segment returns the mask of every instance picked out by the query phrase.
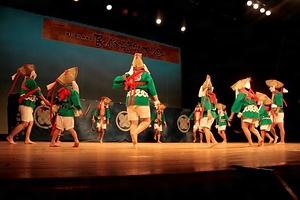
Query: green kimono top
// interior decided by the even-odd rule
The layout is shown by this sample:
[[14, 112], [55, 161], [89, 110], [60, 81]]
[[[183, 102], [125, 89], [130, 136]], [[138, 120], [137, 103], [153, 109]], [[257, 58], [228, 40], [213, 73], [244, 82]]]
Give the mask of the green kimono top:
[[210, 110], [213, 117], [214, 118], [218, 117], [217, 116], [216, 109], [216, 104], [215, 104], [212, 102], [210, 94], [208, 94], [206, 95], [201, 97], [201, 102], [200, 104], [202, 108], [204, 103], [204, 111], [202, 117], [207, 117], [207, 111]]
[[274, 94], [273, 100], [273, 104], [274, 104], [279, 107], [281, 107], [279, 111], [279, 112], [283, 113], [284, 112], [283, 109], [283, 95], [282, 93], [278, 91], [278, 92]]
[[239, 113], [243, 108], [242, 114], [243, 114], [242, 118], [246, 118], [257, 119], [259, 120], [259, 111], [255, 100], [247, 97], [247, 94], [243, 92], [242, 92], [238, 94], [231, 108], [231, 111], [235, 113]]
[[[38, 86], [35, 80], [31, 78], [26, 78], [22, 84], [25, 84], [21, 87], [20, 96], [25, 95], [29, 92], [37, 88], [38, 88]], [[26, 106], [34, 108], [35, 107], [35, 103], [37, 99], [37, 97], [41, 95], [41, 91], [39, 90], [36, 91], [36, 92], [29, 96], [25, 98], [24, 98], [20, 104]]]
[[191, 120], [194, 120], [194, 112], [192, 112], [189, 116], [190, 121]]
[[69, 90], [69, 93], [64, 100], [60, 100], [59, 98], [56, 98], [56, 104], [59, 105], [58, 115], [61, 116], [75, 116], [75, 107], [77, 110], [81, 110], [82, 109], [82, 105], [81, 105], [79, 93], [71, 88], [71, 86], [65, 86], [64, 88]]
[[226, 126], [228, 121], [229, 121], [229, 119], [227, 113], [228, 112], [223, 112], [223, 115], [219, 114], [217, 114], [216, 123], [217, 125], [222, 126]]
[[105, 111], [103, 116], [100, 115], [100, 110], [98, 107], [94, 109], [92, 113], [92, 116], [94, 116], [96, 124], [97, 123], [99, 123], [101, 118], [102, 120], [103, 118], [103, 123], [105, 124], [107, 123], [107, 119], [111, 118], [111, 116], [109, 108], [105, 108]]
[[165, 121], [166, 123], [166, 118], [164, 112], [161, 113], [160, 118], [158, 118], [157, 110], [155, 110], [152, 114], [151, 118], [154, 124], [157, 124], [162, 125]]
[[[145, 71], [135, 78], [135, 82], [137, 85], [135, 89], [135, 90], [128, 87], [127, 90], [126, 102], [126, 106], [134, 105], [143, 106], [150, 106], [149, 97], [149, 96], [153, 96], [157, 95], [157, 93], [155, 85], [153, 80], [151, 76], [148, 72]], [[114, 79], [113, 84], [113, 89], [119, 88], [123, 86], [125, 87], [125, 83], [126, 81], [123, 76], [118, 76]], [[125, 75], [127, 79], [130, 75], [128, 73], [125, 74]], [[145, 84], [142, 85], [138, 85], [137, 83], [140, 82]]]
[[262, 105], [259, 109], [259, 115], [260, 125], [268, 125], [272, 124], [271, 113], [266, 110], [264, 105]]

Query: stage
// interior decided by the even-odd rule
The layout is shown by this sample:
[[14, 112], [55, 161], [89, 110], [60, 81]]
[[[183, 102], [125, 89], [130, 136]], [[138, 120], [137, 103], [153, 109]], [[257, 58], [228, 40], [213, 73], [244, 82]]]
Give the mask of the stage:
[[227, 198], [236, 199], [298, 199], [300, 194], [300, 143], [272, 144], [265, 143], [261, 148], [256, 145], [250, 147], [245, 143], [220, 143], [213, 147], [208, 148], [205, 143], [138, 143], [137, 149], [133, 149], [130, 142], [101, 143], [95, 142], [81, 142], [79, 148], [73, 148], [73, 142], [62, 142], [62, 147], [49, 147], [50, 142], [38, 141], [37, 144], [27, 145], [18, 140], [16, 145], [10, 144], [6, 141], [0, 141], [0, 176], [1, 186], [0, 195], [1, 199], [8, 198], [12, 195], [18, 199], [57, 199], [81, 197], [85, 199], [102, 196], [111, 199], [142, 199], [165, 198], [186, 198], [203, 197], [213, 199]]

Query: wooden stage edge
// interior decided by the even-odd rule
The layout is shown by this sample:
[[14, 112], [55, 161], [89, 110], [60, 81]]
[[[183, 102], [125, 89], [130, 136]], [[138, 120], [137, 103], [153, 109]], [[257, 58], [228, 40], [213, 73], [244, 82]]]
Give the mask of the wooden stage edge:
[[[220, 143], [213, 147], [208, 148], [205, 143], [138, 143], [137, 149], [133, 149], [131, 142], [81, 142], [78, 148], [72, 147], [74, 142], [62, 142], [62, 147], [49, 147], [50, 142], [40, 141], [33, 145], [25, 144], [19, 140], [15, 146], [5, 141], [0, 141], [0, 180], [3, 185], [0, 190], [0, 198], [8, 198], [13, 194], [23, 200], [25, 194], [37, 199], [45, 195], [46, 199], [60, 199], [80, 197], [87, 199], [93, 195], [106, 195], [114, 199], [151, 199], [159, 197], [164, 198], [183, 198], [206, 197], [212, 199], [228, 198], [235, 199], [299, 199], [300, 193], [300, 143], [270, 144], [266, 143], [258, 148], [256, 144], [250, 147], [245, 143]], [[240, 197], [246, 194], [247, 198]]]

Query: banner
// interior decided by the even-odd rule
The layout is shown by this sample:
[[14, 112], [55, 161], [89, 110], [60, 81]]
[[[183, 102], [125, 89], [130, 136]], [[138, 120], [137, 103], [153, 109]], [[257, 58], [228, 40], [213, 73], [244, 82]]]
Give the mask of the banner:
[[173, 47], [131, 37], [95, 29], [85, 27], [64, 22], [50, 19], [44, 18], [42, 37], [48, 39], [71, 43], [76, 44], [113, 51], [130, 54], [132, 55], [137, 52], [142, 53], [144, 58], [145, 57], [163, 61], [179, 64], [180, 60], [180, 53], [179, 48]]

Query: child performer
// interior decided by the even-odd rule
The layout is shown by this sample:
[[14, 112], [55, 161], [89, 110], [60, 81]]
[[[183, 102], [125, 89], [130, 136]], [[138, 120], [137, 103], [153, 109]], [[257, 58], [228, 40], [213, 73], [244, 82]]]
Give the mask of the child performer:
[[192, 120], [194, 121], [193, 130], [193, 142], [196, 142], [197, 137], [196, 133], [198, 132], [196, 131], [199, 131], [200, 143], [203, 143], [203, 130], [200, 129], [201, 110], [201, 107], [199, 103], [195, 106], [195, 107], [194, 111], [190, 114], [188, 121], [189, 124], [191, 119]]
[[157, 140], [157, 143], [161, 143], [161, 139], [162, 125], [164, 124], [165, 127], [167, 127], [166, 118], [164, 112], [164, 111], [166, 107], [164, 104], [160, 103], [156, 109], [154, 113], [153, 111], [152, 118], [152, 120], [154, 124], [154, 129], [155, 131], [154, 136], [154, 140]]
[[217, 103], [217, 115], [218, 115], [216, 119], [216, 127], [218, 130], [218, 134], [222, 137], [223, 141], [223, 143], [227, 143], [227, 140], [226, 133], [225, 133], [227, 125], [230, 126], [231, 126], [230, 121], [229, 123], [228, 116], [226, 110], [226, 105], [225, 105], [221, 103]]
[[103, 96], [100, 101], [97, 107], [92, 113], [92, 123], [95, 123], [96, 121], [97, 134], [97, 138], [99, 138], [100, 143], [103, 143], [104, 133], [105, 135], [106, 125], [108, 125], [110, 122], [110, 118], [111, 116], [109, 108], [109, 104], [111, 101], [111, 99], [109, 97]]

